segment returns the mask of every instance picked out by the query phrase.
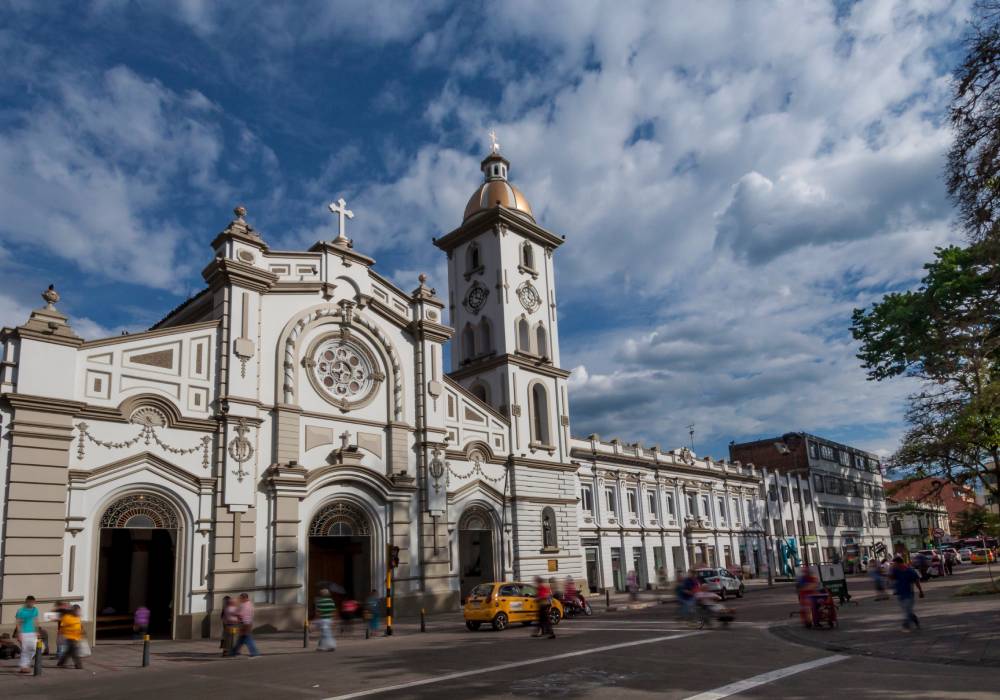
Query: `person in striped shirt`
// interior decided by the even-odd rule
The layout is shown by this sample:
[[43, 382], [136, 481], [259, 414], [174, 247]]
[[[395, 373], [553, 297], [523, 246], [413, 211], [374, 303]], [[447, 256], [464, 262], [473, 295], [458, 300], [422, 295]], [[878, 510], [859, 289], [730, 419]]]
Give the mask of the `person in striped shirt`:
[[336, 642], [333, 633], [333, 620], [336, 610], [336, 605], [327, 588], [320, 590], [314, 604], [316, 620], [320, 633], [319, 643], [317, 649], [319, 651], [336, 651]]

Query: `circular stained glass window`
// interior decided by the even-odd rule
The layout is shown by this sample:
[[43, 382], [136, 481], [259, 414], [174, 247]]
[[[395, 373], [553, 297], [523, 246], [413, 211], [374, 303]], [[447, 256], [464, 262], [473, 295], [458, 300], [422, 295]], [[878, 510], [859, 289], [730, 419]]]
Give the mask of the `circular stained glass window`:
[[366, 353], [349, 341], [341, 339], [332, 339], [322, 343], [315, 352], [313, 372], [320, 385], [331, 395], [338, 400], [347, 401], [355, 400], [366, 396], [373, 385], [374, 379], [373, 369]]

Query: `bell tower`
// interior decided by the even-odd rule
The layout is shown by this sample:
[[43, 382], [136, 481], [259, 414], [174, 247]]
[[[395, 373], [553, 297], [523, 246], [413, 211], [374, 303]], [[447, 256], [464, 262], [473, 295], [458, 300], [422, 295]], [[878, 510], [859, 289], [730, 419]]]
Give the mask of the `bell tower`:
[[512, 453], [527, 458], [568, 461], [569, 420], [566, 380], [570, 373], [560, 367], [553, 255], [564, 239], [538, 225], [525, 195], [507, 179], [510, 165], [493, 136], [489, 154], [480, 162], [484, 180], [468, 200], [461, 225], [434, 243], [448, 254], [450, 318], [457, 334], [451, 350], [451, 377], [478, 398], [510, 419]]

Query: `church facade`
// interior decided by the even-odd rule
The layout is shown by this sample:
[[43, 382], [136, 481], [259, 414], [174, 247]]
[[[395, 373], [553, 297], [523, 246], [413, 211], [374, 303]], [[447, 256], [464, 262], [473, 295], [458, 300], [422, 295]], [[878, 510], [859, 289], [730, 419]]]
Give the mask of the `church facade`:
[[[567, 575], [609, 588], [624, 563], [613, 564], [609, 541], [660, 541], [660, 554], [648, 548], [646, 581], [657, 563], [672, 572], [705, 554], [707, 522], [683, 515], [683, 489], [715, 484], [748, 494], [756, 472], [679, 453], [623, 455], [571, 437], [566, 372], [560, 365], [553, 258], [563, 239], [538, 225], [523, 194], [507, 180], [508, 162], [495, 146], [482, 163], [484, 181], [470, 199], [460, 226], [433, 242], [448, 256], [449, 292], [445, 300], [421, 280], [408, 292], [382, 276], [344, 233], [351, 214], [343, 200], [329, 206], [340, 221], [340, 236], [304, 251], [274, 251], [247, 220], [244, 208], [211, 243], [213, 254], [203, 272], [206, 287], [145, 332], [85, 341], [75, 333], [53, 288], [23, 325], [0, 332], [0, 517], [0, 625], [10, 625], [25, 595], [35, 595], [43, 609], [60, 600], [81, 604], [92, 640], [127, 633], [138, 605], [151, 608], [153, 633], [180, 638], [218, 634], [220, 599], [248, 591], [257, 604], [257, 624], [287, 629], [300, 627], [318, 587], [329, 585], [346, 597], [385, 596], [390, 567], [395, 612], [454, 610], [464, 594], [481, 581]], [[614, 480], [655, 485], [660, 509], [669, 490], [677, 501], [677, 517], [617, 518], [583, 509], [581, 483], [595, 490]], [[726, 531], [726, 545], [736, 562], [746, 534]], [[593, 540], [600, 550], [596, 573], [584, 545]], [[451, 342], [451, 367], [444, 367], [445, 344]]]

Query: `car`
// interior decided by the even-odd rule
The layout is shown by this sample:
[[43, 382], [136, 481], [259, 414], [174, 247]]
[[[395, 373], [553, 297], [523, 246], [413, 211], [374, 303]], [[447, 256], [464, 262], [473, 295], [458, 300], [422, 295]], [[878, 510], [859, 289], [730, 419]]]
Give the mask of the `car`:
[[936, 550], [921, 550], [911, 554], [911, 562], [915, 568], [920, 569], [922, 561], [926, 562], [928, 568], [927, 572], [928, 576], [938, 576], [941, 572], [941, 556]]
[[729, 593], [733, 593], [738, 597], [742, 597], [745, 591], [744, 583], [725, 568], [702, 568], [695, 571], [702, 589], [717, 593], [724, 601]]
[[958, 551], [961, 562], [971, 562], [973, 550], [972, 548], [963, 548]]
[[[466, 628], [471, 631], [477, 630], [485, 623], [490, 624], [495, 631], [502, 631], [512, 623], [519, 622], [526, 625], [536, 621], [538, 616], [538, 605], [536, 599], [536, 589], [535, 585], [519, 582], [491, 582], [478, 584], [468, 595], [463, 606], [463, 612]], [[550, 613], [550, 622], [556, 626], [564, 616], [563, 606], [559, 600], [553, 598]]]
[[995, 558], [992, 551], [988, 549], [979, 548], [972, 550], [971, 559], [971, 564], [986, 564], [995, 561]]

